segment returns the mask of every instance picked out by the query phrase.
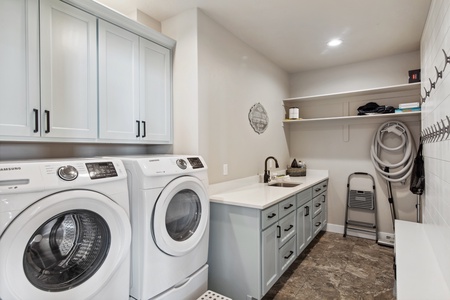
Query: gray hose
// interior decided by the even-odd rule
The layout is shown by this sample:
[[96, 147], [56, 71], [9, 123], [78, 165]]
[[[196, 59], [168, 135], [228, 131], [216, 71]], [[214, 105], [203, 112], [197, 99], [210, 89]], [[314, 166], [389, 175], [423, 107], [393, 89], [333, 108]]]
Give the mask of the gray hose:
[[[374, 135], [371, 150], [371, 156], [372, 162], [376, 170], [380, 175], [384, 179], [391, 182], [405, 182], [412, 172], [414, 157], [414, 144], [413, 139], [409, 130], [405, 124], [398, 121], [389, 121], [382, 124]], [[394, 152], [403, 151], [403, 157], [398, 163], [391, 163], [381, 160], [380, 155], [382, 150], [393, 153]], [[403, 140], [399, 146], [390, 148], [383, 144], [383, 136], [387, 133], [393, 133], [400, 137]], [[396, 170], [393, 172], [388, 172], [384, 171], [385, 167]]]

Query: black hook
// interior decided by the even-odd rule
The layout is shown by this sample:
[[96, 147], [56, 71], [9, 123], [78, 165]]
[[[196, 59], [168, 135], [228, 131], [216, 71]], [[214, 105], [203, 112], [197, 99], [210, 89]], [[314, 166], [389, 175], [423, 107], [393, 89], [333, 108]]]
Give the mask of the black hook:
[[437, 67], [435, 65], [436, 75], [437, 73], [436, 84], [440, 77], [442, 80], [443, 73], [442, 71], [438, 71]]
[[429, 79], [430, 84], [431, 88], [430, 86], [430, 91], [435, 88], [435, 83], [432, 82], [430, 78]]
[[449, 65], [450, 63], [450, 58], [446, 53], [444, 49], [441, 50], [443, 51], [445, 58], [445, 64], [443, 70], [444, 71], [448, 63]]

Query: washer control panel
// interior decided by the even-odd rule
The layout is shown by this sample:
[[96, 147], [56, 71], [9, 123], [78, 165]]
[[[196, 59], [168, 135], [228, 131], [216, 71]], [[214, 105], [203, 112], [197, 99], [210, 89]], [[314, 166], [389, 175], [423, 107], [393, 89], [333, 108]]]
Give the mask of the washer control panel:
[[118, 176], [117, 172], [114, 166], [113, 162], [99, 162], [95, 163], [86, 163], [86, 165], [89, 175], [91, 179], [98, 179], [103, 178], [114, 177]]
[[188, 157], [187, 159], [191, 165], [193, 169], [204, 168], [204, 166], [200, 158], [198, 157]]

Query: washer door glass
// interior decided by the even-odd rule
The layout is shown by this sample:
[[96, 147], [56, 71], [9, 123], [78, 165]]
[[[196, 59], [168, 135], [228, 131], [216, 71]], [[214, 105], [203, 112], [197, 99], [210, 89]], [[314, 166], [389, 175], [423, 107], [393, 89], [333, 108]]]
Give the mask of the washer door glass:
[[178, 241], [184, 241], [191, 237], [197, 229], [201, 219], [202, 209], [199, 196], [193, 191], [189, 189], [185, 189], [176, 193], [173, 197], [168, 206], [166, 214], [166, 226], [168, 233], [173, 240]]
[[101, 216], [94, 212], [86, 210], [72, 210], [60, 214], [46, 221], [41, 227], [37, 229], [31, 237], [24, 252], [23, 263], [25, 274], [30, 282], [39, 289], [47, 291], [63, 291], [78, 286], [90, 278], [100, 267], [107, 256], [110, 246], [110, 232], [106, 222]]
[[209, 233], [208, 229], [209, 223], [209, 199], [206, 188], [200, 180], [192, 176], [182, 176], [173, 180], [163, 189], [158, 198], [153, 213], [153, 217], [152, 228], [155, 241], [159, 249], [172, 256], [181, 256], [193, 250]]

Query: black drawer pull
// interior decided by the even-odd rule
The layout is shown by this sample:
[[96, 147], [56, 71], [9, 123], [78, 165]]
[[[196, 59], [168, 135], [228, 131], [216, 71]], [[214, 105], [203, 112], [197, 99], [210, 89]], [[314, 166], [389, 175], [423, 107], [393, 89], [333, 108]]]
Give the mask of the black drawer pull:
[[321, 206], [321, 203], [317, 203], [316, 202], [315, 207], [317, 207]]
[[285, 259], [289, 259], [293, 254], [295, 252], [291, 251], [290, 250], [290, 254], [286, 256], [284, 256]]
[[281, 236], [281, 228], [278, 224], [277, 226], [278, 232], [277, 238], [280, 238]]
[[272, 213], [272, 214], [268, 216], [266, 217], [270, 219], [276, 216], [276, 213]]
[[33, 110], [35, 117], [35, 127], [33, 131], [35, 133], [37, 133], [39, 129], [39, 120], [38, 122], [39, 117], [39, 113], [38, 109], [33, 109]]
[[286, 210], [292, 207], [294, 205], [292, 203], [290, 204], [289, 205], [284, 207], [285, 211]]
[[137, 133], [136, 137], [140, 137], [140, 121], [138, 120], [136, 120], [137, 126]]
[[143, 129], [143, 133], [142, 138], [145, 138], [146, 136], [146, 121], [142, 121]]
[[50, 131], [50, 111], [46, 110], [44, 112], [46, 116], [46, 126], [45, 133], [49, 133]]
[[327, 186], [327, 184], [325, 184], [321, 187], [326, 188]]
[[317, 192], [321, 191], [321, 188], [317, 188], [316, 187], [315, 192]]
[[305, 211], [306, 211], [304, 216], [307, 217], [305, 216], [309, 216], [310, 212], [310, 210], [309, 206], [305, 206]]
[[286, 232], [292, 229], [294, 226], [292, 224], [287, 228], [283, 230]]
[[321, 225], [321, 222], [316, 222], [315, 225], [317, 227]]

